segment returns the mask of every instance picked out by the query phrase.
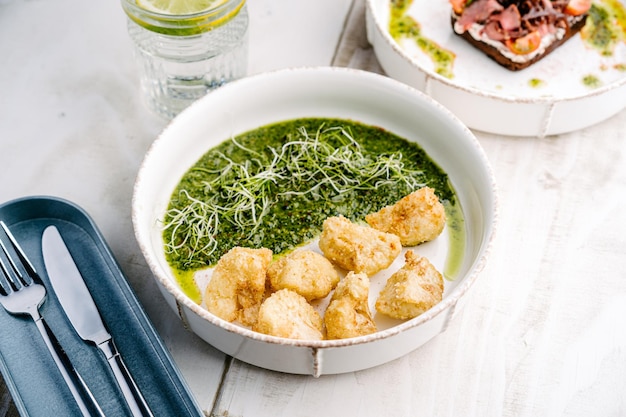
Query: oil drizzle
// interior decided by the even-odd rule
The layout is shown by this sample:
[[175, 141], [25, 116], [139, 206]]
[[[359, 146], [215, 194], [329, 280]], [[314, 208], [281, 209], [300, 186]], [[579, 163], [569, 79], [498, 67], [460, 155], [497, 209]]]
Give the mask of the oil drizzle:
[[599, 51], [602, 56], [613, 56], [616, 46], [622, 42], [626, 42], [626, 10], [623, 4], [618, 0], [597, 0], [592, 4], [587, 21], [584, 27], [581, 31], [581, 38], [586, 45], [593, 49]]
[[452, 52], [442, 47], [432, 40], [422, 35], [421, 30], [421, 25], [412, 17], [407, 14], [407, 11], [412, 4], [412, 0], [392, 0], [390, 10], [389, 32], [393, 39], [399, 43], [401, 39], [406, 39], [413, 40], [421, 51], [425, 53], [433, 63], [435, 73], [450, 79], [454, 77], [453, 70], [453, 66], [456, 55]]
[[582, 82], [585, 86], [593, 89], [602, 86], [602, 81], [596, 76], [592, 74], [588, 74], [583, 77]]

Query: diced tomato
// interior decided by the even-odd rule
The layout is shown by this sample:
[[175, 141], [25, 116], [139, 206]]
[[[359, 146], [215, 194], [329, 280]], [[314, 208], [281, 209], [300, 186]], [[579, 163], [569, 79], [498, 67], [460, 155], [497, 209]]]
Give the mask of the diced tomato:
[[467, 0], [449, 0], [453, 10], [457, 15], [460, 15], [463, 11], [465, 7]]
[[524, 55], [532, 52], [538, 48], [541, 42], [541, 35], [539, 31], [534, 31], [520, 38], [514, 40], [508, 39], [505, 42], [506, 46], [515, 54]]
[[565, 9], [565, 13], [575, 16], [581, 15], [589, 11], [591, 7], [592, 0], [570, 0], [567, 5]]

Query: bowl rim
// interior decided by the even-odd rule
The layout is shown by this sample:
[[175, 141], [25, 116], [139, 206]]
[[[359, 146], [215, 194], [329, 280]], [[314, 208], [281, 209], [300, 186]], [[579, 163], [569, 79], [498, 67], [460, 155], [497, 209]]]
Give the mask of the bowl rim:
[[[193, 103], [175, 118], [171, 120], [149, 147], [139, 168], [133, 190], [131, 216], [136, 240], [153, 276], [174, 299], [177, 304], [181, 304], [212, 325], [232, 333], [257, 341], [278, 345], [319, 349], [334, 348], [364, 344], [379, 340], [386, 339], [427, 322], [456, 304], [475, 282], [479, 274], [483, 270], [493, 246], [498, 222], [498, 199], [496, 182], [491, 166], [483, 149], [475, 135], [451, 112], [433, 98], [413, 87], [389, 77], [360, 69], [326, 66], [304, 66], [286, 68], [255, 74], [231, 82]], [[149, 239], [144, 240], [141, 229], [140, 212], [138, 201], [144, 179], [144, 173], [152, 155], [166, 139], [169, 131], [181, 120], [188, 118], [207, 100], [211, 100], [219, 94], [226, 94], [229, 90], [242, 88], [251, 83], [261, 83], [268, 79], [280, 77], [284, 74], [293, 72], [315, 74], [320, 73], [369, 79], [372, 83], [388, 87], [404, 89], [446, 116], [463, 134], [464, 140], [468, 140], [477, 153], [489, 182], [489, 190], [491, 198], [491, 207], [485, 207], [491, 214], [491, 222], [484, 225], [485, 237], [475, 258], [468, 268], [468, 273], [457, 278], [463, 280], [435, 306], [418, 316], [386, 329], [367, 335], [344, 339], [322, 340], [309, 340], [291, 339], [263, 334], [225, 320], [213, 314], [189, 298], [172, 280], [162, 269], [147, 247]], [[179, 315], [183, 322], [187, 321], [179, 306]]]

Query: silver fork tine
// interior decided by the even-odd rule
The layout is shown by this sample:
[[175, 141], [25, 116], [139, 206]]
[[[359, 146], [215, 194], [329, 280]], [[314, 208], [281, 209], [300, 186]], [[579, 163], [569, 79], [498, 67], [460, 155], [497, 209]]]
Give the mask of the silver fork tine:
[[[12, 286], [11, 281], [8, 277], [11, 275], [8, 269], [2, 256], [0, 256], [0, 269], [3, 271], [0, 275], [0, 291], [2, 291], [3, 295], [7, 295], [7, 294], [12, 292], [13, 290]], [[0, 240], [0, 245], [2, 248], [2, 254], [4, 254], [5, 250], [4, 246]]]
[[0, 244], [14, 273], [10, 273], [3, 264], [3, 267], [4, 272], [9, 274], [15, 288], [19, 288], [33, 284], [33, 277], [39, 278], [33, 266], [25, 254], [4, 222], [0, 221], [0, 224], [4, 232], [8, 238], [14, 251], [20, 260], [20, 264], [18, 265], [9, 254], [8, 248], [5, 245], [4, 241], [0, 238]]
[[[92, 416], [89, 408], [84, 401], [68, 369], [72, 370], [75, 377], [80, 384], [84, 393], [88, 395], [95, 410], [99, 416], [104, 417], [104, 414], [96, 400], [81, 376], [73, 366], [54, 334], [45, 322], [38, 309], [44, 301], [46, 293], [45, 287], [34, 280], [40, 281], [38, 274], [20, 246], [4, 222], [0, 220], [0, 227], [10, 242], [10, 251], [4, 238], [0, 236], [0, 297], [0, 302], [6, 310], [13, 314], [29, 314], [34, 321], [57, 366], [77, 403], [83, 416]], [[17, 256], [19, 261], [15, 261], [12, 252]]]

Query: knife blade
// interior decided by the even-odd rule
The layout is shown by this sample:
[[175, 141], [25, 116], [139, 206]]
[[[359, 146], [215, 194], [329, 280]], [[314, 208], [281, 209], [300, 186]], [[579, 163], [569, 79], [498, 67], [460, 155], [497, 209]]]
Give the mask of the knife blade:
[[85, 341], [94, 343], [104, 354], [128, 406], [135, 417], [153, 416], [151, 411], [116, 347], [112, 337], [108, 330], [76, 264], [57, 228], [52, 225], [44, 230], [42, 238], [42, 248], [44, 263], [53, 289], [62, 307], [65, 314], [79, 336]]

